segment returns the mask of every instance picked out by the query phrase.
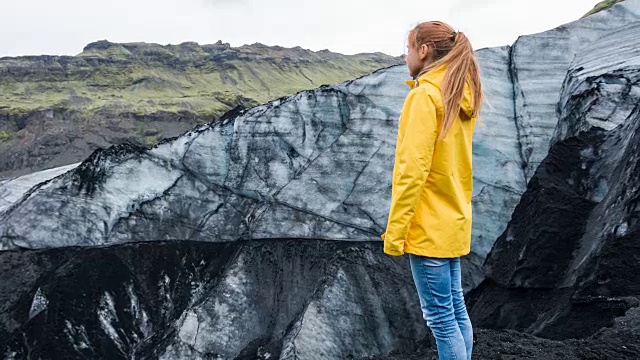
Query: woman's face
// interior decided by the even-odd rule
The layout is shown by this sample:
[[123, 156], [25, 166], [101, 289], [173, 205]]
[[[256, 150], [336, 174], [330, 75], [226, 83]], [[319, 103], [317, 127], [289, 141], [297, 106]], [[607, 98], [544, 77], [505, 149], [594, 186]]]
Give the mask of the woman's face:
[[407, 54], [405, 57], [405, 62], [408, 68], [410, 77], [414, 77], [417, 76], [421, 70], [425, 67], [426, 63], [427, 56], [428, 50], [428, 46], [422, 45], [417, 48], [411, 45], [411, 41], [409, 41], [407, 47]]

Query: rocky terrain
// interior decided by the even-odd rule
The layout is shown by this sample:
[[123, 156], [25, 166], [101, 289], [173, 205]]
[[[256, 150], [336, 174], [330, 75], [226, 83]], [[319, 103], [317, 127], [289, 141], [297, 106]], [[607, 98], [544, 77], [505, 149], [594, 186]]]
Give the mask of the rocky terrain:
[[[218, 120], [148, 148], [125, 144], [97, 151], [79, 165], [0, 182], [0, 193], [7, 197], [0, 205], [0, 304], [0, 349], [7, 359], [42, 357], [71, 359], [95, 357], [153, 359], [278, 359], [337, 358], [408, 359], [434, 357], [405, 258], [384, 256], [379, 236], [386, 222], [397, 118], [406, 91], [406, 69], [400, 66], [384, 69], [355, 80], [304, 92], [249, 109], [231, 111]], [[639, 290], [634, 277], [639, 271], [640, 103], [640, 0], [627, 0], [583, 19], [543, 33], [521, 37], [513, 46], [479, 50], [478, 55], [489, 101], [474, 135], [473, 248], [463, 265], [468, 304], [477, 332], [476, 359], [637, 359], [640, 355]]]
[[79, 247], [34, 251], [4, 251], [0, 255], [0, 353], [7, 359], [45, 358], [136, 359], [256, 359], [281, 358], [286, 359], [336, 358], [343, 354], [370, 355], [388, 352], [395, 348], [411, 348], [427, 334], [420, 321], [419, 304], [407, 284], [410, 280], [407, 259], [386, 257], [382, 252], [381, 243], [358, 243], [343, 241], [291, 240], [213, 243], [195, 242], [155, 242], [91, 248]]
[[587, 336], [612, 323], [613, 318], [640, 304], [640, 288], [635, 280], [640, 254], [640, 122], [640, 23], [634, 23], [608, 35], [593, 43], [592, 50], [576, 57], [564, 82], [559, 105], [560, 118], [549, 154], [538, 168], [519, 204], [505, 232], [499, 237], [485, 263], [487, 279], [473, 294], [472, 312], [479, 327], [510, 328], [552, 338], [582, 337]]
[[128, 142], [143, 146], [156, 144], [159, 140], [179, 135], [199, 124], [208, 123], [236, 106], [250, 107], [303, 90], [351, 79], [390, 65], [401, 63], [401, 59], [378, 53], [346, 56], [325, 50], [317, 52], [296, 48], [269, 47], [258, 43], [234, 48], [222, 42], [210, 45], [191, 43], [161, 46], [157, 44], [137, 43], [122, 44], [100, 41], [87, 45], [78, 56], [31, 56], [0, 59], [0, 154], [0, 179], [81, 161], [97, 149]]
[[[602, 329], [597, 333], [590, 337], [582, 339], [573, 339], [561, 341], [546, 339], [511, 330], [504, 330], [474, 329], [474, 348], [472, 358], [481, 360], [488, 359], [513, 360], [527, 359], [534, 360], [590, 360], [619, 359], [628, 360], [637, 359], [640, 352], [640, 311], [637, 307], [628, 311], [624, 317], [616, 318], [612, 326]], [[420, 348], [416, 351], [409, 350], [403, 351], [398, 350], [386, 356], [375, 356], [362, 358], [362, 360], [438, 360], [437, 353], [433, 340], [425, 337]]]
[[[266, 242], [205, 243], [201, 242], [163, 242], [128, 244], [105, 247], [73, 247], [44, 250], [13, 250], [0, 253], [0, 342], [3, 359], [43, 358], [48, 359], [206, 359], [233, 358], [247, 360], [276, 358], [289, 359], [312, 359], [319, 358], [384, 360], [436, 359], [436, 353], [422, 323], [418, 301], [412, 288], [407, 259], [384, 256], [380, 242], [274, 240]], [[475, 359], [635, 359], [640, 352], [640, 313], [637, 308], [614, 320], [612, 327], [603, 329], [587, 339], [558, 341], [545, 339], [510, 330], [475, 329]]]

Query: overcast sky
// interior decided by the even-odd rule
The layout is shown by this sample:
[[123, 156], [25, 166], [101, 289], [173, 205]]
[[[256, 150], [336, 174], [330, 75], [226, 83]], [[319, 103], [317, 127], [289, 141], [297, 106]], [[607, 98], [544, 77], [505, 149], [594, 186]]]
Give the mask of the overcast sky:
[[382, 1], [374, 0], [273, 0], [269, 1], [249, 0], [113, 0], [107, 1], [73, 0], [0, 0], [0, 56], [52, 54], [76, 55], [88, 43], [104, 39], [114, 42], [153, 42], [163, 44], [191, 41], [206, 44], [221, 40], [235, 46], [259, 42], [269, 45], [298, 46], [313, 50], [327, 49], [346, 54], [379, 51], [398, 56], [404, 51], [406, 33], [418, 22], [428, 20], [441, 20], [468, 34], [475, 48], [511, 44], [520, 35], [544, 31], [577, 19], [593, 8], [600, 0], [411, 0]]

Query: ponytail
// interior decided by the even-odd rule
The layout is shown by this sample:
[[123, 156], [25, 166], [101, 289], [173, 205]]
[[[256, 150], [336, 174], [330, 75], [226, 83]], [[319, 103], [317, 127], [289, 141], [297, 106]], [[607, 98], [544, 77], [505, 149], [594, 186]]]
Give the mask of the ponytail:
[[454, 121], [457, 117], [461, 107], [460, 103], [464, 94], [465, 83], [469, 84], [472, 96], [472, 106], [475, 117], [479, 113], [483, 99], [479, 67], [477, 63], [471, 43], [464, 33], [455, 31], [445, 23], [435, 21], [418, 24], [410, 34], [411, 46], [418, 47], [424, 44], [432, 48], [434, 62], [430, 64], [420, 72], [419, 76], [443, 64], [447, 64], [447, 70], [444, 77], [441, 91], [444, 107], [444, 120], [439, 138], [444, 137]]

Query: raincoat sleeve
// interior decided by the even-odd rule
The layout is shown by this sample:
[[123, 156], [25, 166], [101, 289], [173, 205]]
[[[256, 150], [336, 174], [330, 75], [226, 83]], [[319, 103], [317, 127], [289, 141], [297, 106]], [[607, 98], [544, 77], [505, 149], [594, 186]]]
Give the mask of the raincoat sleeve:
[[404, 254], [404, 245], [406, 237], [430, 169], [437, 135], [437, 117], [436, 106], [432, 98], [424, 88], [416, 88], [409, 93], [403, 107], [399, 129], [403, 136], [398, 138], [394, 168], [395, 180], [392, 186], [392, 196], [386, 231], [381, 236], [384, 241], [384, 252], [389, 255], [398, 256]]

